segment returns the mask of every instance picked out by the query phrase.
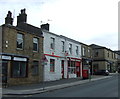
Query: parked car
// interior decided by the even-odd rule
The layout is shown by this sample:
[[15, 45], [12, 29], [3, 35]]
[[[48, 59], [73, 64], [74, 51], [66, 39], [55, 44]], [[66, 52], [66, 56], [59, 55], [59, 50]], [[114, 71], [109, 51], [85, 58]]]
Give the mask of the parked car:
[[107, 70], [99, 70], [95, 72], [95, 75], [103, 75], [108, 76], [109, 75], [109, 71]]

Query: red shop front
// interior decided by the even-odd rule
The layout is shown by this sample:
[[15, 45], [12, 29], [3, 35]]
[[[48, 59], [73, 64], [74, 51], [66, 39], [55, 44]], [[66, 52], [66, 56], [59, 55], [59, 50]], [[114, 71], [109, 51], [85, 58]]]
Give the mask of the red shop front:
[[81, 77], [81, 69], [82, 71], [81, 66], [81, 59], [75, 58], [73, 58], [69, 57], [68, 60], [69, 58], [68, 63], [68, 78], [70, 78]]

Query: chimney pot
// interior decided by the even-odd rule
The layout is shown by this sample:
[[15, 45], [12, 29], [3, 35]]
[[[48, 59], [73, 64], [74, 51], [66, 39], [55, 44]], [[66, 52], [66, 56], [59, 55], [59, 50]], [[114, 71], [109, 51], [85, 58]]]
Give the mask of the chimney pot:
[[9, 10], [8, 13], [5, 19], [5, 24], [9, 24], [12, 25], [13, 23], [13, 21], [12, 14]]
[[18, 17], [17, 15], [17, 25], [22, 22], [26, 22], [27, 20], [27, 14], [25, 12], [26, 9], [24, 8], [25, 9], [21, 9], [21, 13], [20, 13]]
[[47, 22], [46, 24], [42, 24], [41, 27], [41, 28], [49, 31], [49, 24]]

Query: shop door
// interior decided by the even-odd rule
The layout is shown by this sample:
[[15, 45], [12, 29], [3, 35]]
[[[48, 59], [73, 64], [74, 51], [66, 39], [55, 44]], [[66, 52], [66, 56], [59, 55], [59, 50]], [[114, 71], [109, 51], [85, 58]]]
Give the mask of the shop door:
[[77, 77], [80, 77], [80, 62], [76, 62], [76, 73]]
[[64, 60], [62, 60], [61, 63], [61, 67], [62, 79], [64, 78]]
[[2, 61], [2, 84], [5, 85], [7, 84], [7, 77], [8, 65], [8, 61]]

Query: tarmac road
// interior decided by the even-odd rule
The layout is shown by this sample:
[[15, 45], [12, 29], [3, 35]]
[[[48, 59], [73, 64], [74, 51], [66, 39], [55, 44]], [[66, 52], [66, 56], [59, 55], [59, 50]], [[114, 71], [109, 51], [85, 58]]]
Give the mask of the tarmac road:
[[100, 80], [92, 82], [87, 83], [80, 85], [74, 86], [67, 88], [56, 90], [48, 92], [37, 94], [29, 96], [32, 97], [118, 97], [118, 76], [113, 76], [113, 77]]

